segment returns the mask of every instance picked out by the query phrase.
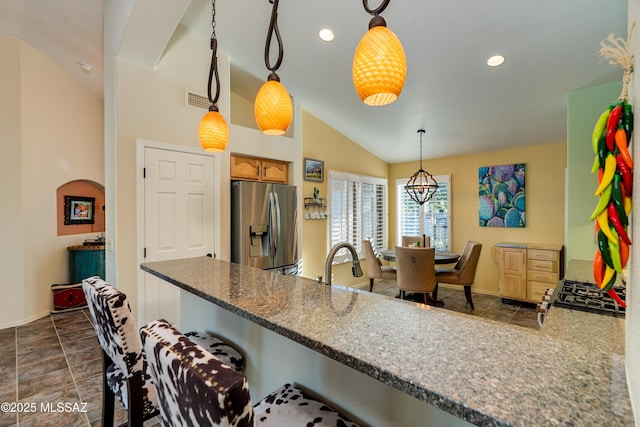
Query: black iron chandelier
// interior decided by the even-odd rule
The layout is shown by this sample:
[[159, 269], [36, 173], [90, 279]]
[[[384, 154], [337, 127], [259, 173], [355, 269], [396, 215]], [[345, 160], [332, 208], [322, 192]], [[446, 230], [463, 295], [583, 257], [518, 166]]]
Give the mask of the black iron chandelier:
[[412, 200], [421, 205], [422, 205], [431, 199], [433, 195], [438, 189], [438, 184], [432, 175], [423, 169], [422, 162], [422, 137], [425, 132], [424, 128], [417, 131], [420, 136], [420, 167], [418, 171], [412, 175], [405, 186], [405, 190]]

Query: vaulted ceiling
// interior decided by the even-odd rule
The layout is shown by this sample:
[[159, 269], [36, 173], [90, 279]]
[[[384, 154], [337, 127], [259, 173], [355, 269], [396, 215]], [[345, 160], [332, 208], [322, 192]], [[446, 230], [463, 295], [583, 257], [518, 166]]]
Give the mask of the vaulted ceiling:
[[[284, 60], [278, 74], [291, 95], [299, 100], [303, 108], [381, 158], [391, 163], [418, 159], [418, 128], [424, 128], [424, 158], [433, 158], [470, 152], [566, 141], [567, 94], [575, 90], [620, 79], [623, 71], [599, 57], [600, 42], [612, 34], [627, 38], [627, 2], [620, 0], [525, 0], [459, 1], [392, 0], [382, 15], [403, 44], [408, 64], [406, 83], [398, 101], [385, 107], [369, 107], [361, 103], [353, 87], [351, 69], [354, 52], [359, 40], [366, 31], [370, 17], [360, 1], [328, 0], [314, 2], [282, 0], [279, 5], [279, 27], [284, 47]], [[102, 92], [102, 26], [103, 2], [98, 0], [4, 0], [0, 4], [0, 34], [23, 39], [48, 56], [97, 93]], [[235, 80], [233, 90], [250, 99], [268, 74], [264, 64], [264, 46], [271, 10], [269, 0], [218, 0], [216, 6], [216, 32], [220, 49], [231, 56], [232, 70], [241, 71], [244, 78]], [[211, 34], [211, 2], [206, 0], [183, 0], [184, 5], [167, 25], [179, 22], [208, 40]], [[502, 66], [493, 69], [486, 65], [487, 57], [500, 53], [507, 58]], [[324, 27], [332, 28], [336, 38], [330, 43], [320, 41], [318, 31]], [[157, 17], [150, 13], [148, 25], [158, 25]], [[90, 72], [83, 71], [83, 63], [92, 68]], [[372, 1], [370, 6], [375, 7], [382, 2]]]

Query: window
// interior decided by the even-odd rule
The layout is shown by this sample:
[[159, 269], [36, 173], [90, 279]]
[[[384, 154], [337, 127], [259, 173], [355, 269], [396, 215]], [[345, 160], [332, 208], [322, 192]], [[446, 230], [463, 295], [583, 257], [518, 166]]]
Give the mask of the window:
[[450, 215], [449, 211], [450, 201], [450, 175], [433, 176], [438, 184], [438, 190], [428, 202], [421, 206], [410, 198], [404, 187], [409, 178], [396, 180], [397, 220], [397, 226], [396, 230], [397, 244], [401, 244], [401, 235], [425, 235], [430, 236], [432, 246], [440, 250], [450, 250]]
[[[386, 248], [388, 231], [387, 216], [387, 179], [330, 171], [328, 177], [329, 185], [328, 206], [330, 214], [330, 223], [328, 241], [330, 246], [328, 250], [340, 242], [347, 242], [354, 246], [360, 255], [362, 253], [362, 238], [373, 238], [377, 248]], [[351, 259], [347, 249], [342, 249], [335, 258], [335, 262], [345, 262]]]

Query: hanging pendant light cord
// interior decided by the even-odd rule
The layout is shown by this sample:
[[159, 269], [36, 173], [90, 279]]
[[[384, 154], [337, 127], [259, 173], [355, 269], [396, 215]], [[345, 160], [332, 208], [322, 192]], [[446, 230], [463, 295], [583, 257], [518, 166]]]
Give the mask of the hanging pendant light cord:
[[[279, 78], [276, 73], [282, 62], [283, 58], [283, 48], [282, 39], [279, 30], [277, 20], [277, 12], [279, 0], [269, 0], [269, 2], [273, 4], [271, 17], [265, 47], [265, 51], [264, 55], [266, 68], [272, 72], [267, 79], [279, 81]], [[273, 34], [275, 34], [278, 47], [278, 57], [274, 65], [270, 65], [270, 48]]]
[[363, 5], [365, 9], [369, 14], [374, 15], [378, 15], [383, 12], [388, 5], [390, 1], [391, 0], [383, 0], [381, 4], [376, 8], [373, 9], [369, 7], [368, 2], [368, 0], [363, 0]]
[[391, 0], [383, 0], [381, 4], [377, 8], [373, 8], [373, 9], [369, 7], [368, 0], [363, 0], [363, 5], [366, 11], [373, 16], [369, 23], [369, 29], [377, 26], [381, 26], [386, 27], [386, 21], [380, 15], [386, 8]]
[[417, 132], [420, 134], [420, 168], [421, 172], [423, 170], [422, 157], [422, 137], [425, 132], [425, 131], [421, 129]]
[[[219, 98], [220, 87], [220, 83], [217, 65], [217, 39], [215, 31], [215, 0], [212, 0], [212, 32], [210, 44], [212, 55], [208, 83], [208, 98], [211, 103], [208, 111], [218, 111], [217, 102]], [[212, 98], [212, 82], [215, 77], [215, 96]]]

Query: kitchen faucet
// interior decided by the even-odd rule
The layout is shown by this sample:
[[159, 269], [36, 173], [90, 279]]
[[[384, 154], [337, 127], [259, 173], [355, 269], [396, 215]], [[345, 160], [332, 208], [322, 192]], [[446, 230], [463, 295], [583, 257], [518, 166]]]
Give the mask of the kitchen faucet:
[[363, 272], [360, 266], [359, 260], [356, 249], [350, 244], [345, 242], [340, 242], [333, 247], [328, 254], [325, 266], [325, 285], [331, 285], [332, 270], [332, 266], [333, 260], [336, 254], [339, 250], [343, 248], [347, 248], [351, 252], [352, 258], [352, 271], [353, 277], [359, 277], [363, 275]]

